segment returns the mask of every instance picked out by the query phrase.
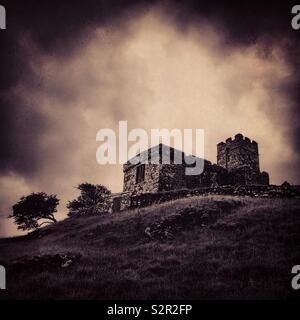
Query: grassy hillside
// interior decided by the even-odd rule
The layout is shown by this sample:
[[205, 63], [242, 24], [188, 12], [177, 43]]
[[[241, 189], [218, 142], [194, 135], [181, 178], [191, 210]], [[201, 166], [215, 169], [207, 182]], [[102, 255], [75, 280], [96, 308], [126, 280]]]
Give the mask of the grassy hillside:
[[8, 272], [6, 297], [10, 298], [105, 299], [176, 299], [281, 298], [297, 297], [291, 288], [291, 270], [293, 265], [300, 264], [300, 199], [266, 199], [224, 196], [204, 196], [178, 200], [138, 210], [134, 210], [110, 215], [70, 218], [44, 229], [40, 234], [34, 233], [29, 236], [0, 240], [1, 262], [7, 266]]

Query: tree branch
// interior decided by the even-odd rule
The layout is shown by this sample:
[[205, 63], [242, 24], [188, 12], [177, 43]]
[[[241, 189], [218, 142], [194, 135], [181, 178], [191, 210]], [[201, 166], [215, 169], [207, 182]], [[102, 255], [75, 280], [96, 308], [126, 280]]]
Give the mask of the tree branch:
[[50, 224], [51, 222], [52, 221], [47, 221], [42, 223], [37, 227], [41, 228], [40, 227], [45, 224]]
[[48, 215], [50, 216], [46, 215], [48, 216], [43, 216], [42, 219], [52, 220], [50, 221], [54, 222], [58, 222], [57, 221], [53, 215]]

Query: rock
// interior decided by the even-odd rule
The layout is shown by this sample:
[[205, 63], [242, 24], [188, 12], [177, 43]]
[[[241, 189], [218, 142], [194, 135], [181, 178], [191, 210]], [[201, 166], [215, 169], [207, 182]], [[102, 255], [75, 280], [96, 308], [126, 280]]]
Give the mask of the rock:
[[209, 218], [209, 214], [208, 213], [204, 213], [202, 216], [203, 219], [208, 219]]
[[150, 227], [147, 227], [144, 232], [145, 232], [145, 233], [148, 237], [152, 238], [151, 230]]
[[66, 268], [70, 266], [71, 265], [73, 261], [72, 260], [68, 260], [60, 266], [63, 268]]
[[164, 234], [165, 238], [169, 239], [173, 239], [174, 237], [172, 233], [170, 231], [166, 230], [165, 230]]

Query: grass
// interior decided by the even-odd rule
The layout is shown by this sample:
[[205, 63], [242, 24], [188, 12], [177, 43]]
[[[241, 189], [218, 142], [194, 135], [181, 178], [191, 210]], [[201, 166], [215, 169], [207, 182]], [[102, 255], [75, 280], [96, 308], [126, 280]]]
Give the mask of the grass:
[[[291, 270], [293, 265], [300, 264], [300, 199], [266, 199], [224, 196], [199, 196], [170, 202], [141, 209], [101, 216], [73, 217], [45, 228], [45, 234], [40, 238], [27, 236], [0, 240], [1, 261], [7, 268], [7, 288], [4, 298], [25, 299], [259, 299], [295, 298], [297, 294], [291, 288]], [[68, 268], [52, 268], [43, 267], [33, 270], [25, 262], [22, 271], [14, 272], [12, 267], [15, 262], [36, 256], [54, 255], [58, 253], [77, 256]], [[172, 234], [172, 238], [148, 237], [144, 232], [147, 227], [153, 228], [156, 224], [169, 226]], [[178, 220], [183, 210], [192, 212], [191, 217]]]

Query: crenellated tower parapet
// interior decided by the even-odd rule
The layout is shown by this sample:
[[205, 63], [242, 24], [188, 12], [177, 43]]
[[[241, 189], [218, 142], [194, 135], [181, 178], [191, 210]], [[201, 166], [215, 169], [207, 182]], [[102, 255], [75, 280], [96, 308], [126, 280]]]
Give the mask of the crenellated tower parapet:
[[243, 134], [238, 134], [233, 139], [229, 138], [224, 142], [220, 142], [217, 146], [217, 164], [222, 167], [230, 171], [239, 168], [247, 166], [253, 170], [259, 171], [259, 160], [258, 145], [256, 141], [252, 141], [247, 137], [243, 137]]

